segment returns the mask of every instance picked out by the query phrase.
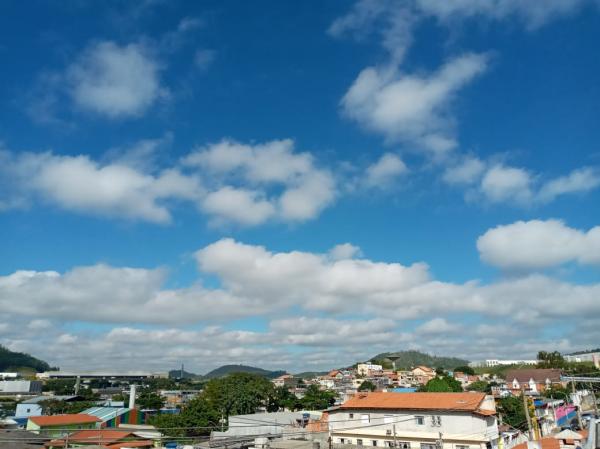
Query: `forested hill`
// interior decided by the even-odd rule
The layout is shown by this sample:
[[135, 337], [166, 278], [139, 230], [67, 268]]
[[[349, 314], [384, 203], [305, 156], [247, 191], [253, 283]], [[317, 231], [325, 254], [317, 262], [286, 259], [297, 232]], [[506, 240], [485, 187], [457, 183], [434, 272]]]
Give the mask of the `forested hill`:
[[0, 344], [0, 371], [6, 372], [9, 371], [15, 371], [27, 368], [39, 372], [50, 370], [50, 366], [44, 361], [38, 359], [28, 354], [16, 352], [14, 352], [5, 347]]
[[370, 360], [380, 362], [387, 368], [392, 368], [392, 362], [389, 357], [397, 358], [395, 365], [397, 369], [409, 369], [414, 366], [423, 365], [434, 368], [439, 367], [446, 369], [454, 369], [455, 367], [468, 365], [469, 361], [463, 359], [452, 357], [435, 356], [417, 351], [409, 350], [411, 351], [403, 351], [383, 353], [377, 355]]
[[211, 371], [202, 377], [209, 379], [223, 377], [229, 374], [239, 372], [250, 373], [260, 375], [270, 379], [275, 378], [286, 373], [285, 371], [270, 371], [255, 367], [243, 365], [225, 365]]

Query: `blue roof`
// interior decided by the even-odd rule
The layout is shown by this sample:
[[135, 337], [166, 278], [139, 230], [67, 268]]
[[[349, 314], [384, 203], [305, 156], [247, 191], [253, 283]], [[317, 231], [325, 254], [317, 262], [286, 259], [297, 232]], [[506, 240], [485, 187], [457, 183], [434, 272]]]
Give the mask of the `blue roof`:
[[120, 416], [130, 411], [130, 408], [118, 407], [93, 407], [83, 411], [81, 413], [90, 415], [95, 416], [100, 419], [104, 422], [108, 421], [118, 416]]

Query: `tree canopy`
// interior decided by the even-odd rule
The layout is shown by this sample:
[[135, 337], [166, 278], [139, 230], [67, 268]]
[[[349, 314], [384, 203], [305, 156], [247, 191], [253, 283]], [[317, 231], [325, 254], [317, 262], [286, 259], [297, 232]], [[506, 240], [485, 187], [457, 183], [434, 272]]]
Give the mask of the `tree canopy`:
[[449, 376], [439, 376], [434, 378], [429, 381], [424, 385], [419, 388], [419, 391], [426, 392], [459, 392], [463, 391], [462, 387], [459, 381]]

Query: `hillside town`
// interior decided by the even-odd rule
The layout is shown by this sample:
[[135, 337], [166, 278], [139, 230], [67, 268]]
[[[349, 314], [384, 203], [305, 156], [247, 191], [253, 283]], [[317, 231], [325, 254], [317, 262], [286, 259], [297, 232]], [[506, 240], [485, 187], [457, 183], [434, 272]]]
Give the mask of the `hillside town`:
[[600, 352], [589, 351], [575, 356], [540, 351], [536, 360], [488, 360], [447, 368], [421, 365], [397, 370], [398, 355], [367, 361], [321, 374], [307, 375], [282, 374], [270, 379], [259, 374], [233, 371], [221, 377], [201, 380], [183, 376], [184, 370], [167, 373], [133, 372], [78, 372], [46, 371], [27, 376], [17, 372], [0, 373], [0, 399], [3, 410], [0, 432], [0, 448], [51, 449], [78, 447], [88, 449], [163, 448], [358, 449], [362, 446], [409, 449], [578, 449], [587, 445], [599, 415], [596, 393], [600, 388]]

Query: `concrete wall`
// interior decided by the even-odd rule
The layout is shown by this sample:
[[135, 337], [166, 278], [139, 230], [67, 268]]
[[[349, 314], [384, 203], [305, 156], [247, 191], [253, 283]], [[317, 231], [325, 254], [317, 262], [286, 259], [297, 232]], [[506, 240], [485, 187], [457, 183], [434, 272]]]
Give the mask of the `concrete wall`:
[[27, 418], [33, 416], [42, 416], [42, 405], [35, 403], [20, 403], [16, 405], [15, 418]]

